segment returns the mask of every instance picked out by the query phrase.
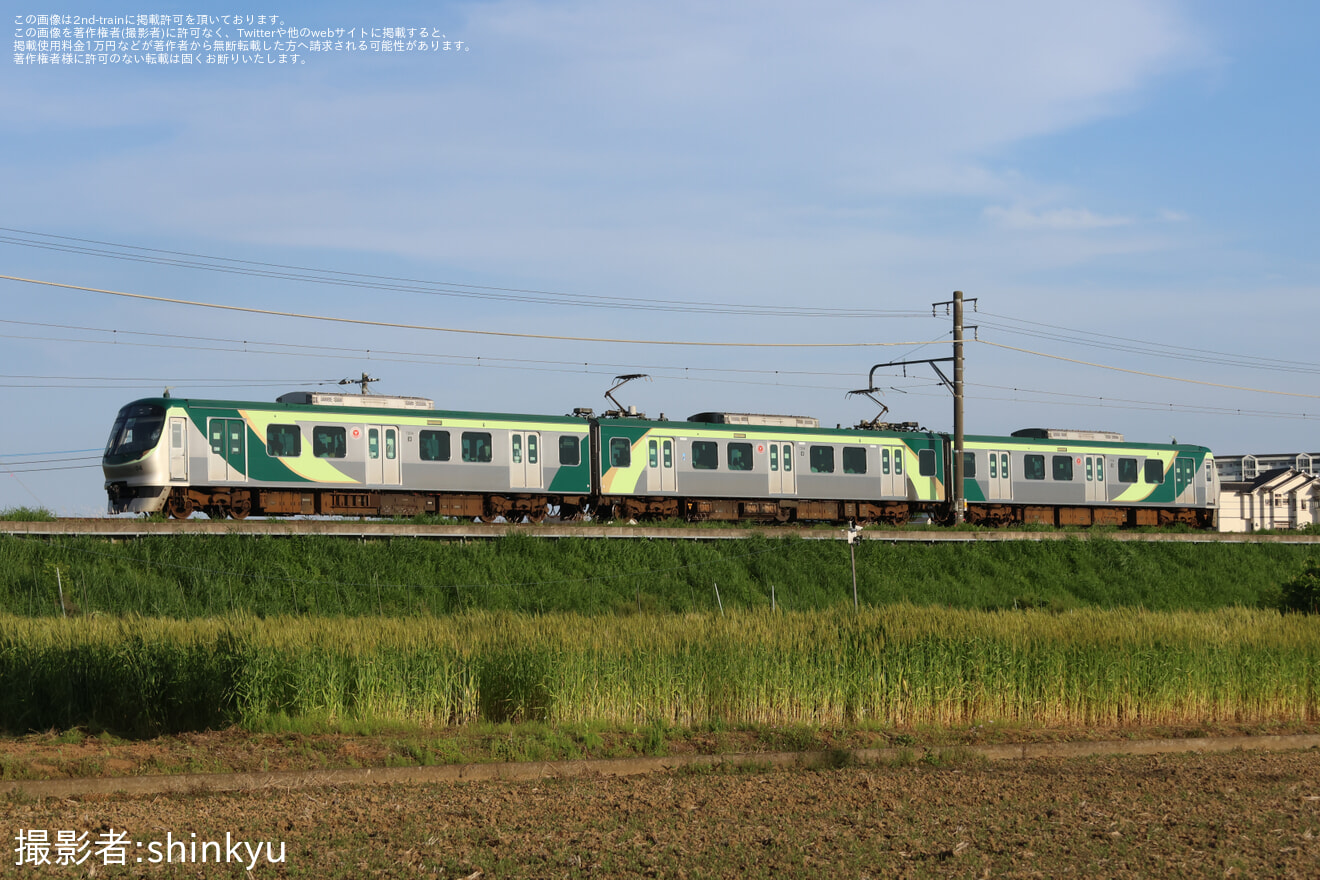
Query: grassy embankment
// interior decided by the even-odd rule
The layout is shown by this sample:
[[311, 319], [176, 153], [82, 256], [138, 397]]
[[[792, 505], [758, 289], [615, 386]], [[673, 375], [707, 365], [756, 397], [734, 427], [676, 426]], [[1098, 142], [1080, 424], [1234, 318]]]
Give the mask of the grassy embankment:
[[[841, 542], [753, 537], [718, 542], [558, 539], [511, 535], [496, 540], [456, 543], [401, 539], [366, 542], [328, 538], [266, 538], [229, 535], [150, 538], [115, 544], [92, 538], [26, 539], [0, 537], [0, 611], [22, 616], [58, 616], [64, 613], [135, 614], [183, 619], [243, 612], [259, 615], [409, 616], [479, 610], [596, 615], [700, 612], [771, 607], [800, 611], [852, 604], [849, 549]], [[931, 545], [864, 542], [856, 550], [859, 602], [877, 606], [899, 602], [973, 609], [1135, 607], [1151, 610], [1197, 610], [1258, 605], [1320, 551], [1309, 546], [1127, 543], [1103, 539]]]

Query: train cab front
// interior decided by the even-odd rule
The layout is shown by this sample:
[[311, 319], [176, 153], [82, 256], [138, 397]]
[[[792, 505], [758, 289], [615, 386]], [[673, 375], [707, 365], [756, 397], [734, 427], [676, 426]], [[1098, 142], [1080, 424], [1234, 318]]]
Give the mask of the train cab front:
[[162, 509], [168, 487], [167, 457], [161, 450], [167, 408], [163, 401], [139, 400], [124, 406], [118, 413], [105, 450], [102, 464], [110, 513], [140, 512], [148, 513]]

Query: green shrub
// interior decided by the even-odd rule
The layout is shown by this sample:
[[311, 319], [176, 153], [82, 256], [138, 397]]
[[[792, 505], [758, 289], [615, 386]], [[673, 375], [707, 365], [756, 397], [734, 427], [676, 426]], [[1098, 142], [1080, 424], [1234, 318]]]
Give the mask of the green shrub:
[[1306, 614], [1320, 614], [1320, 559], [1312, 559], [1301, 573], [1282, 585], [1279, 602], [1280, 610], [1287, 612], [1298, 612]]

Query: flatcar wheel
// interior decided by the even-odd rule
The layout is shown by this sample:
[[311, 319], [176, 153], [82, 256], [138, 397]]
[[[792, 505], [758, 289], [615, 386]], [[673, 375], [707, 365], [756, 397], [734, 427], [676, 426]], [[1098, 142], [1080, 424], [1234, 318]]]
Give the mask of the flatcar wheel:
[[187, 495], [179, 494], [171, 494], [168, 498], [166, 504], [166, 509], [169, 516], [176, 519], [186, 519], [190, 517], [195, 509], [191, 499]]

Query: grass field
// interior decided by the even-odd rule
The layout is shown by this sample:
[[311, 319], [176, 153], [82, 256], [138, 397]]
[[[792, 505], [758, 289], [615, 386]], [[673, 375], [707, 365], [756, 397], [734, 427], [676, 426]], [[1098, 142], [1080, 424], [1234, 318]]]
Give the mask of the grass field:
[[1241, 609], [1197, 612], [1086, 609], [1066, 612], [957, 610], [901, 604], [860, 610], [587, 617], [574, 614], [525, 615], [489, 611], [410, 619], [242, 616], [182, 621], [142, 618], [0, 619], [0, 722], [10, 733], [77, 727], [143, 734], [239, 725], [266, 730], [292, 723], [315, 728], [392, 723], [423, 727], [513, 721], [655, 727], [731, 724], [901, 727], [1005, 723], [1043, 727], [1316, 721], [1320, 684], [1320, 618]]

